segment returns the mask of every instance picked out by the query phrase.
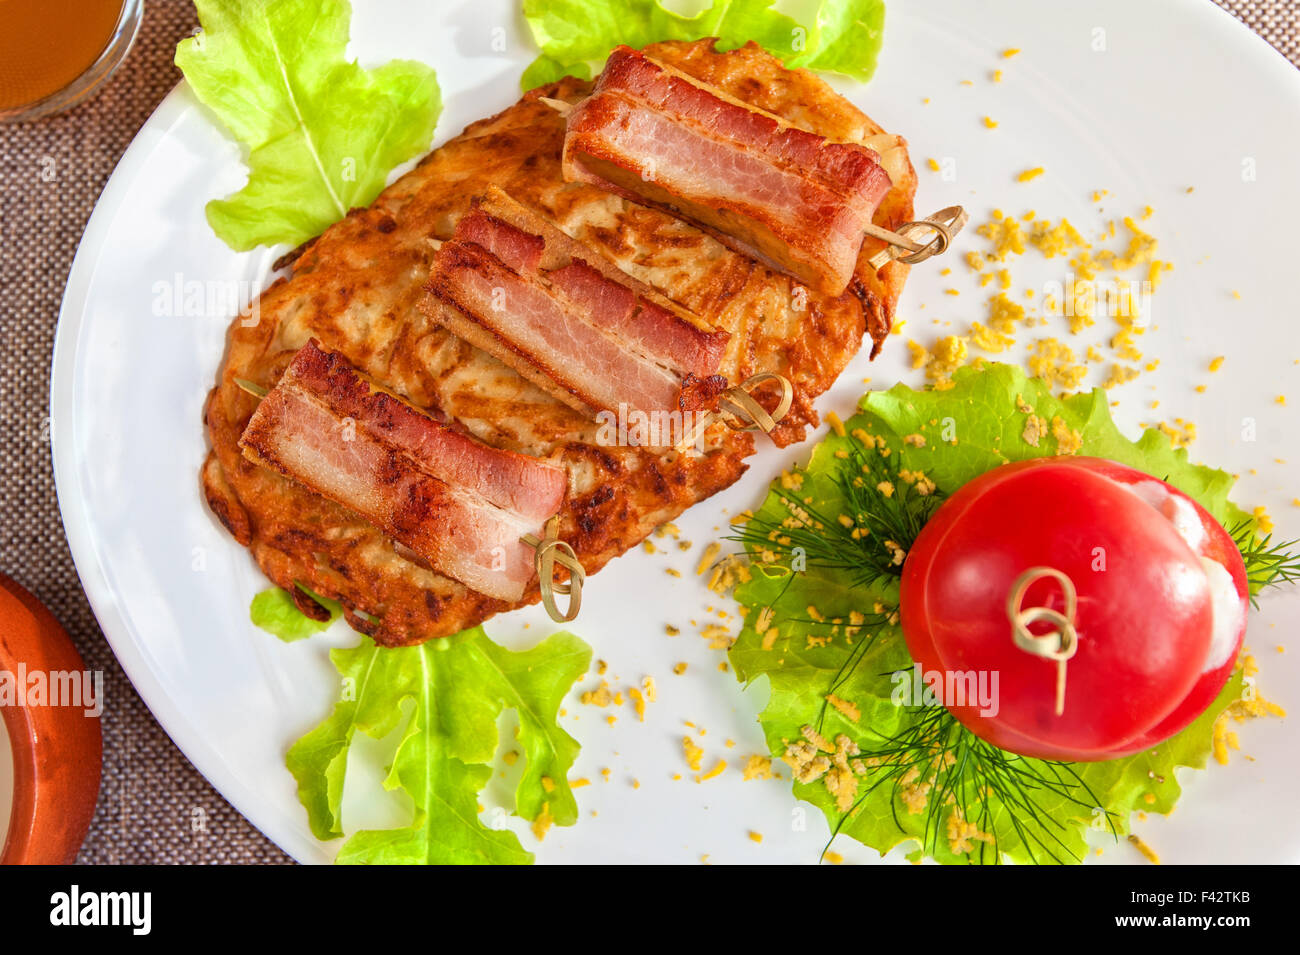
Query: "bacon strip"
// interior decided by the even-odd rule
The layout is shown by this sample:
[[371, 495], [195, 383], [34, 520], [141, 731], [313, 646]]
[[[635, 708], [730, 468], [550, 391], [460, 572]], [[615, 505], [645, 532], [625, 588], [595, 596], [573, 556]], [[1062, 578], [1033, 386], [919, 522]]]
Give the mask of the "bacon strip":
[[590, 414], [601, 410], [678, 411], [682, 377], [705, 378], [716, 375], [728, 337], [624, 272], [493, 186], [458, 223], [451, 240], [443, 243], [434, 258], [422, 310], [460, 336], [513, 367], [571, 406]]
[[620, 402], [640, 410], [672, 409], [681, 385], [669, 371], [631, 352], [595, 326], [566, 312], [563, 301], [542, 286], [518, 275], [481, 247], [452, 241], [440, 248], [432, 280], [439, 296], [501, 342], [501, 358], [509, 363], [523, 359], [563, 387], [571, 397], [591, 409], [617, 409]]
[[702, 227], [733, 248], [793, 276], [820, 293], [841, 295], [852, 277], [866, 226], [892, 183], [874, 151], [858, 143], [832, 141], [741, 103], [727, 94], [626, 46], [614, 49], [591, 95], [568, 114], [562, 169], [567, 180], [592, 183], [631, 200], [662, 208]]
[[360, 514], [438, 571], [487, 596], [513, 602], [520, 600], [534, 576], [534, 550], [519, 539], [528, 532], [540, 537], [543, 523], [560, 509], [568, 481], [563, 469], [519, 453], [493, 448], [443, 425], [394, 396], [376, 388], [339, 354], [321, 350], [313, 338], [299, 350], [275, 387], [260, 401], [239, 442], [245, 456]]

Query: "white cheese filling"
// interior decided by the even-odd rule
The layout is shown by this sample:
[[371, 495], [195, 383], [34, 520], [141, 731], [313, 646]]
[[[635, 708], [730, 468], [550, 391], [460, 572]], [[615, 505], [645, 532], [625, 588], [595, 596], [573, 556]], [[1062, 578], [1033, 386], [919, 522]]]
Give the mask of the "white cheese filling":
[[1206, 533], [1199, 516], [1193, 505], [1183, 498], [1170, 492], [1168, 488], [1163, 482], [1153, 481], [1143, 481], [1126, 487], [1163, 515], [1174, 527], [1193, 552], [1200, 554], [1206, 541]]
[[1210, 586], [1213, 614], [1213, 630], [1206, 664], [1203, 672], [1213, 671], [1228, 663], [1235, 649], [1237, 636], [1243, 622], [1244, 607], [1231, 575], [1221, 564], [1211, 558], [1202, 556], [1201, 562], [1205, 570]]

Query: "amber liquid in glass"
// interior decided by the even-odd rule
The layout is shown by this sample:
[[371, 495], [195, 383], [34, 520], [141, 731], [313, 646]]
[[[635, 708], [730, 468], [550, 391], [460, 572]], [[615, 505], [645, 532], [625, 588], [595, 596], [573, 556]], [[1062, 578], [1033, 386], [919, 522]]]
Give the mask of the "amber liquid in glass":
[[0, 0], [0, 109], [12, 109], [33, 103], [68, 86], [92, 65], [108, 45], [121, 14], [124, 0]]

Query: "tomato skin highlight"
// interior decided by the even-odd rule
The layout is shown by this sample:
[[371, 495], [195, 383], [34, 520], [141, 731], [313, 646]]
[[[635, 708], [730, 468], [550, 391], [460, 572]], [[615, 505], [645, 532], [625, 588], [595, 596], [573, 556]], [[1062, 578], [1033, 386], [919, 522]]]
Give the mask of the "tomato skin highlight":
[[[980, 713], [979, 706], [946, 701], [956, 718], [978, 735], [1003, 749], [1044, 758], [1090, 761], [1114, 757], [1183, 718], [1185, 710], [1218, 675], [1201, 673], [1210, 649], [1213, 620], [1209, 582], [1200, 560], [1161, 511], [1124, 486], [1127, 480], [1156, 481], [1149, 476], [1097, 458], [1033, 459], [1000, 467], [963, 486], [939, 509], [917, 538], [904, 565], [900, 613], [909, 651], [925, 671], [998, 671], [1000, 698], [996, 713]], [[1052, 566], [1068, 574], [1078, 592], [1079, 652], [1068, 662], [1064, 713], [1055, 715], [1056, 664], [1015, 646], [1005, 604], [1016, 576], [1032, 566]], [[1058, 583], [1046, 579], [1031, 586], [1021, 606], [1065, 607]]]

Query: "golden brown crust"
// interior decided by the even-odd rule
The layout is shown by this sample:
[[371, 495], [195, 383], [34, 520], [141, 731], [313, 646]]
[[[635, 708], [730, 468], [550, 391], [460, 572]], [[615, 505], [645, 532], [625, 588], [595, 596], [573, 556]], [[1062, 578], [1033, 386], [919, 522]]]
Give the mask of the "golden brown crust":
[[[570, 485], [559, 528], [590, 574], [643, 539], [657, 526], [739, 479], [754, 445], [752, 435], [714, 426], [701, 456], [601, 445], [596, 424], [422, 315], [417, 308], [433, 250], [427, 238], [446, 240], [472, 200], [492, 183], [540, 211], [637, 278], [731, 334], [721, 369], [734, 383], [762, 370], [784, 373], [796, 387], [793, 408], [772, 437], [783, 445], [799, 440], [818, 422], [812, 404], [851, 360], [868, 329], [877, 343], [886, 334], [907, 267], [888, 267], [880, 277], [859, 275], [860, 291], [833, 298], [799, 292], [790, 280], [744, 258], [687, 224], [587, 186], [564, 183], [559, 171], [564, 122], [539, 96], [578, 101], [591, 84], [570, 77], [527, 94], [516, 106], [473, 124], [384, 191], [370, 208], [356, 210], [292, 256], [289, 275], [273, 282], [250, 312], [232, 322], [226, 356], [204, 414], [213, 449], [202, 471], [204, 491], [213, 511], [274, 582], [296, 594], [295, 582], [343, 603], [350, 624], [385, 645], [409, 644], [463, 630], [510, 606], [467, 589], [406, 557], [383, 534], [358, 516], [243, 458], [237, 443], [256, 401], [233, 382], [238, 376], [271, 387], [301, 344], [314, 335], [325, 349], [340, 351], [363, 372], [429, 413], [455, 420], [486, 443], [551, 459], [568, 467]], [[655, 56], [776, 114], [828, 136], [852, 139], [881, 131], [811, 73], [786, 70], [756, 46], [721, 55], [702, 42], [653, 45]], [[886, 225], [910, 219], [914, 176], [889, 192], [875, 221]], [[535, 586], [522, 602], [536, 602]]]

